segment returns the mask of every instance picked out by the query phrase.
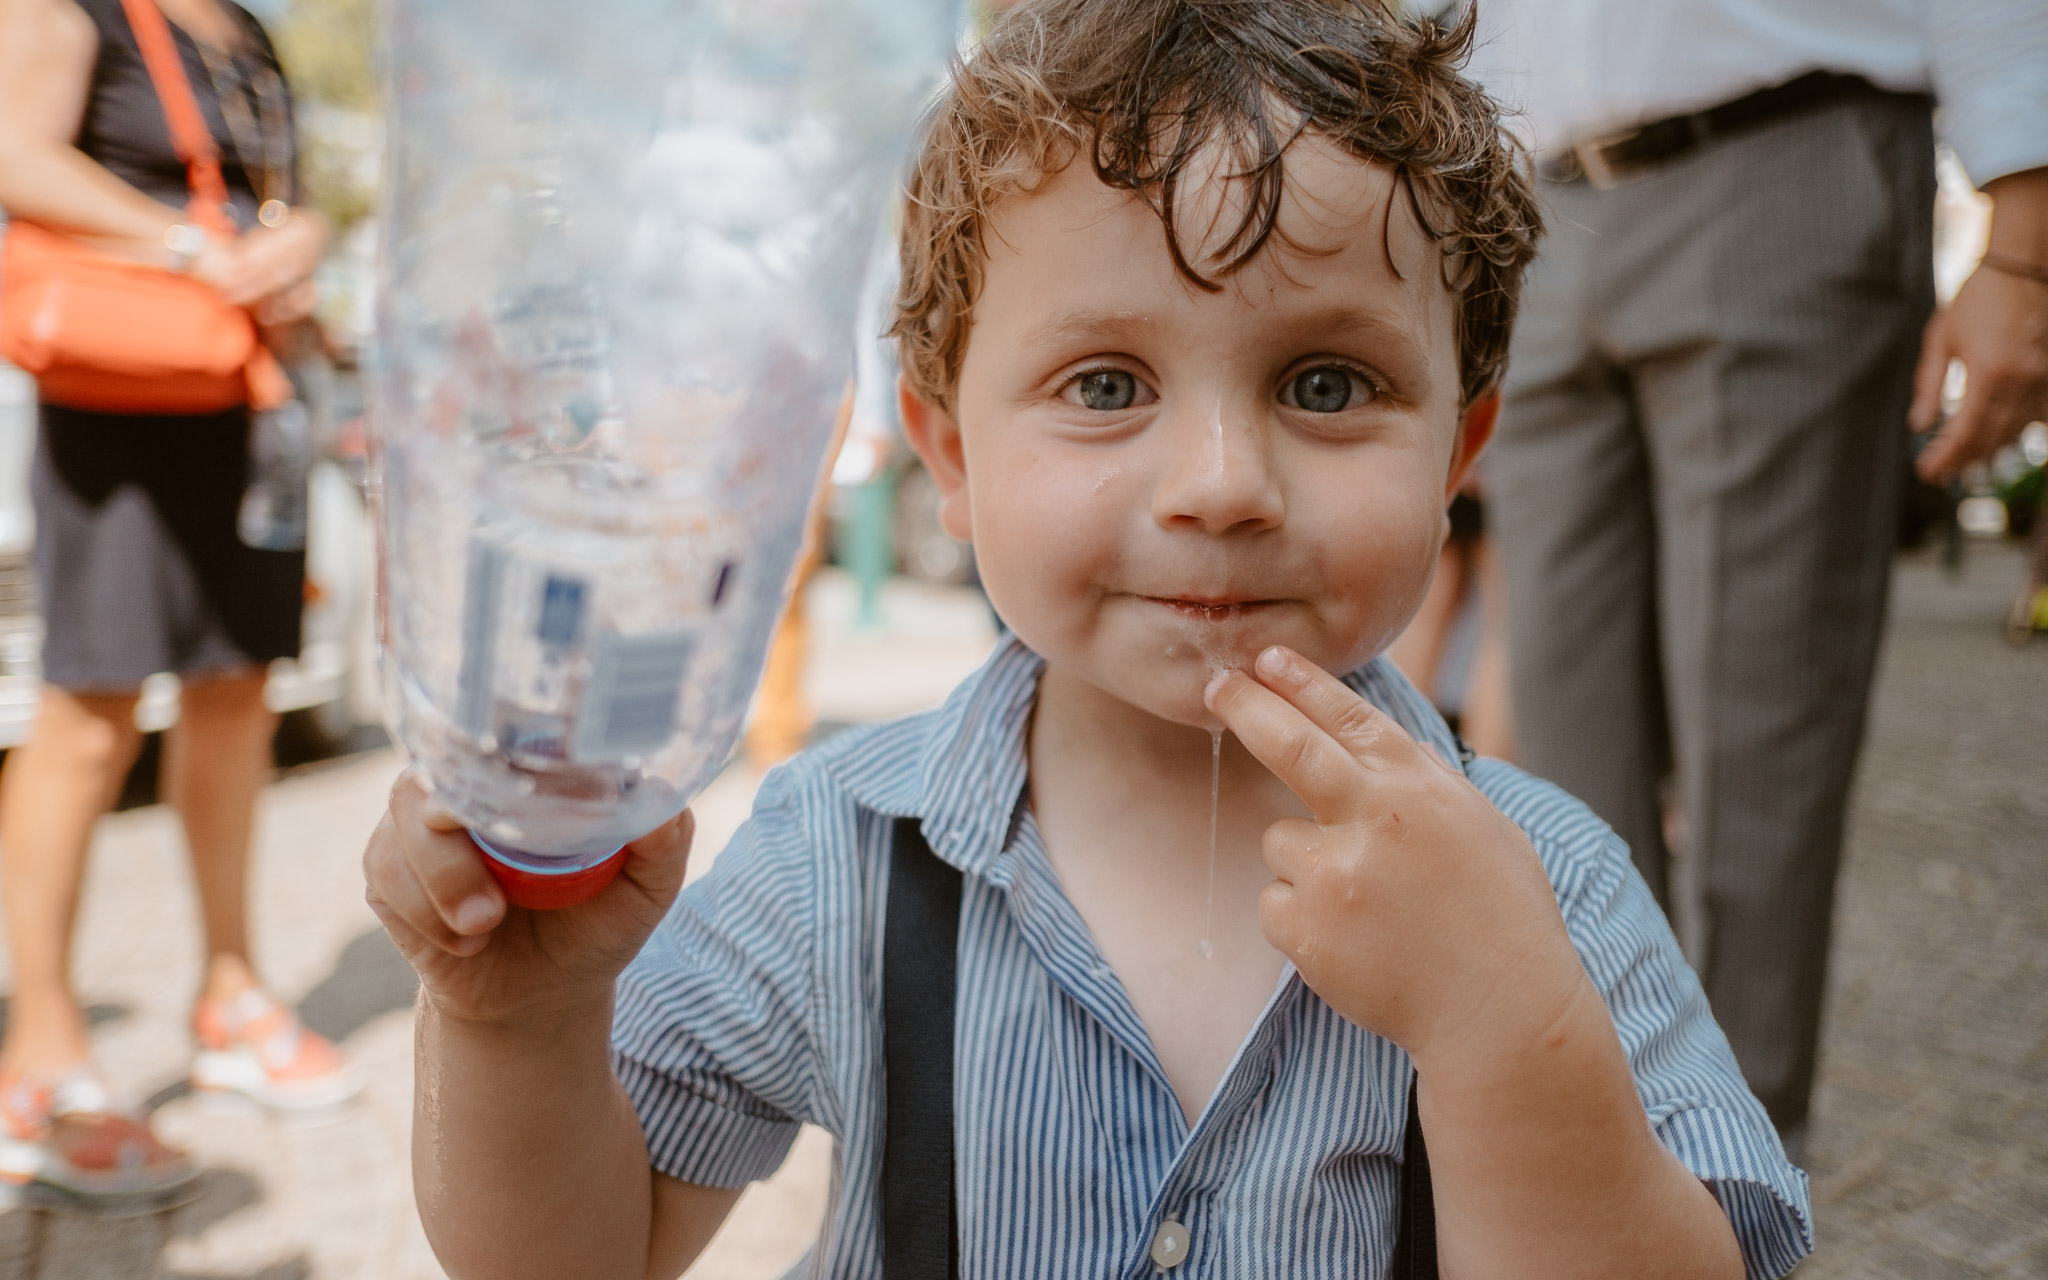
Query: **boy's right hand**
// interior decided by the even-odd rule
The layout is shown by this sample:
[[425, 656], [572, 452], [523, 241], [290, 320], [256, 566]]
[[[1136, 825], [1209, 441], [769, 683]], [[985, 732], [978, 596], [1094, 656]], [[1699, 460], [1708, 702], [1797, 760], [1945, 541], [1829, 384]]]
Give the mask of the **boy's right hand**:
[[609, 999], [613, 983], [669, 909], [682, 884], [695, 824], [689, 811], [628, 845], [628, 861], [617, 879], [590, 901], [563, 910], [533, 911], [509, 906], [463, 826], [435, 802], [418, 775], [408, 770], [393, 787], [388, 812], [373, 833], [364, 854], [367, 900], [402, 953], [419, 973], [425, 995], [443, 1015], [471, 1021], [498, 1022]]

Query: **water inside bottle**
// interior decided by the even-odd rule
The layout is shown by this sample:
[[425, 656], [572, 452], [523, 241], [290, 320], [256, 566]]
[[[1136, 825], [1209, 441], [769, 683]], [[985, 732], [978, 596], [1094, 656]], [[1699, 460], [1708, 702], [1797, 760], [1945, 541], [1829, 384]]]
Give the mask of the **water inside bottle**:
[[[527, 148], [520, 231], [525, 266], [464, 333], [464, 380], [489, 394], [469, 397], [458, 428], [479, 460], [480, 499], [469, 534], [462, 584], [461, 653], [451, 702], [464, 809], [480, 835], [537, 859], [578, 864], [605, 856], [616, 845], [611, 835], [637, 811], [657, 823], [675, 807], [675, 790], [651, 777], [646, 766], [677, 734], [685, 683], [710, 613], [724, 602], [737, 562], [737, 535], [719, 536], [718, 504], [676, 494], [636, 458], [615, 392], [611, 330], [597, 287], [577, 266], [557, 183], [559, 139], [537, 128]], [[588, 816], [605, 805], [614, 810], [599, 837]]]
[[602, 855], [616, 845], [610, 838], [576, 841], [564, 833], [593, 808], [645, 812], [657, 823], [671, 812], [675, 796], [647, 768], [676, 735], [691, 666], [710, 618], [728, 599], [738, 564], [735, 535], [709, 516], [678, 529], [670, 504], [651, 506], [602, 461], [557, 458], [530, 462], [495, 476], [494, 496], [471, 534], [463, 586], [462, 647], [452, 702], [452, 742], [472, 824], [486, 837], [532, 854], [578, 860]]
[[597, 858], [673, 816], [726, 762], [777, 619], [841, 393], [863, 264], [900, 163], [901, 141], [954, 42], [948, 4], [933, 0], [796, 0], [768, 5], [607, 0], [578, 9], [578, 40], [562, 41], [559, 7], [532, 0], [392, 0], [390, 162], [373, 378], [383, 575], [377, 620], [395, 732], [452, 811], [492, 845], [574, 863]]

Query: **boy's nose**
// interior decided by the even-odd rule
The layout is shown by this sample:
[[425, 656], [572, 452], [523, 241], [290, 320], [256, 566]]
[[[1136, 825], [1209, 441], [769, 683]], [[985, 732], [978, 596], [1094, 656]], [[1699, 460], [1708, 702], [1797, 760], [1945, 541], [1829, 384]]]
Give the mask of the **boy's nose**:
[[1200, 412], [1179, 416], [1170, 430], [1156, 436], [1169, 454], [1154, 494], [1154, 519], [1165, 529], [1192, 529], [1213, 534], [1256, 531], [1279, 526], [1285, 515], [1285, 500], [1269, 451], [1269, 438], [1253, 414], [1213, 403]]

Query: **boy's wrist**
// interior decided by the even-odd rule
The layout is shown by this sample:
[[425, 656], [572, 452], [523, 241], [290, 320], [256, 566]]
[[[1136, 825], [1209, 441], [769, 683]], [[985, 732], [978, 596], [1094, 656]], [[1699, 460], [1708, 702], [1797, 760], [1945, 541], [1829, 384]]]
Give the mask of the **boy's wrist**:
[[1511, 1010], [1481, 1009], [1456, 1026], [1408, 1047], [1418, 1074], [1428, 1080], [1440, 1094], [1522, 1088], [1612, 1047], [1615, 1037], [1610, 1014], [1582, 970], [1574, 981], [1556, 990], [1551, 1001], [1515, 999]]
[[614, 990], [610, 983], [579, 994], [556, 993], [512, 1007], [484, 1012], [437, 993], [430, 985], [422, 984], [419, 1009], [453, 1031], [487, 1037], [521, 1039], [565, 1043], [598, 1028], [608, 1037], [613, 1015]]

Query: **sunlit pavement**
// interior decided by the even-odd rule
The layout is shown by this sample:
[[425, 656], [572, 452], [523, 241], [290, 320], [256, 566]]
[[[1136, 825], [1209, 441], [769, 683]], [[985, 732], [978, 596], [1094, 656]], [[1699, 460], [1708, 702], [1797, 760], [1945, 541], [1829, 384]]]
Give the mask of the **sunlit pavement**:
[[[1823, 1246], [1801, 1277], [2048, 1276], [2048, 713], [2048, 636], [2022, 652], [1998, 638], [2019, 561], [2005, 549], [1973, 546], [1965, 577], [1954, 583], [1920, 560], [1904, 564], [1843, 885], [1822, 1088], [1811, 1151]], [[78, 952], [79, 986], [94, 1010], [99, 1059], [120, 1088], [155, 1103], [162, 1131], [194, 1150], [208, 1167], [197, 1200], [170, 1213], [121, 1221], [18, 1209], [0, 1214], [0, 1279], [176, 1277], [192, 1280], [429, 1280], [440, 1276], [412, 1209], [408, 1159], [411, 976], [363, 904], [357, 860], [400, 761], [388, 751], [304, 770], [271, 787], [261, 816], [257, 877], [259, 962], [312, 1026], [341, 1039], [371, 1079], [365, 1099], [326, 1124], [279, 1121], [250, 1108], [185, 1095], [187, 1004], [198, 977], [196, 914], [173, 815], [156, 807], [107, 820], [97, 840]], [[822, 721], [847, 722], [903, 713], [934, 702], [987, 651], [991, 622], [977, 595], [892, 584], [879, 630], [856, 631], [851, 585], [829, 574], [813, 588], [812, 694]], [[753, 1188], [691, 1275], [694, 1280], [770, 1280], [803, 1256], [825, 1201], [830, 1139], [808, 1131], [777, 1178]], [[744, 816], [759, 778], [735, 765], [699, 800], [700, 870]]]

